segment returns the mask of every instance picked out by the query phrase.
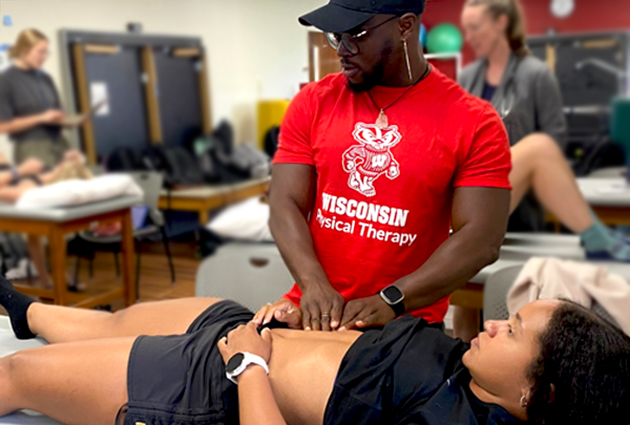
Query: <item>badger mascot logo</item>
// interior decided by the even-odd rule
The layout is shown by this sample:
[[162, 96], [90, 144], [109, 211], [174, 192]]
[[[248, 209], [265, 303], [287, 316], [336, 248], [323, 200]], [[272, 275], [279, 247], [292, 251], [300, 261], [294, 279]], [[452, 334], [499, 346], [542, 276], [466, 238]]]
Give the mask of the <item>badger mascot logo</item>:
[[398, 126], [391, 126], [383, 128], [373, 125], [358, 123], [353, 133], [354, 139], [361, 145], [354, 145], [345, 151], [342, 157], [343, 170], [350, 174], [348, 182], [349, 187], [368, 197], [373, 197], [376, 193], [373, 183], [384, 173], [391, 181], [400, 175], [400, 165], [395, 159], [390, 149], [400, 142], [402, 137], [398, 131]]

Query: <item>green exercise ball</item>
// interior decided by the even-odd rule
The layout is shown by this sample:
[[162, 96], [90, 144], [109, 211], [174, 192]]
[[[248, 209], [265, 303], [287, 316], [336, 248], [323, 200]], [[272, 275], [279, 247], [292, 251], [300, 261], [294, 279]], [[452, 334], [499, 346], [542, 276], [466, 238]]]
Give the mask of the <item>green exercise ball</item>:
[[462, 49], [463, 43], [462, 34], [456, 26], [451, 24], [439, 24], [429, 31], [427, 38], [427, 42], [426, 46], [429, 53], [439, 54], [440, 53], [457, 53]]

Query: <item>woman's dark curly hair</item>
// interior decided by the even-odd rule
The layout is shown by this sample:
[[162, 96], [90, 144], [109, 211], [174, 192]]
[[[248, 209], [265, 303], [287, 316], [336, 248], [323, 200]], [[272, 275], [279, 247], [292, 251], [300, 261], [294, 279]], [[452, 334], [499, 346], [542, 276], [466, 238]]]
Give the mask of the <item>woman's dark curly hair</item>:
[[555, 310], [550, 319], [548, 327], [540, 337], [541, 353], [529, 367], [529, 377], [533, 384], [527, 409], [528, 418], [531, 423], [543, 425], [565, 424], [580, 425], [604, 424], [609, 425], [621, 424], [625, 425], [630, 424], [630, 338], [614, 325], [578, 304], [563, 300], [562, 304]]

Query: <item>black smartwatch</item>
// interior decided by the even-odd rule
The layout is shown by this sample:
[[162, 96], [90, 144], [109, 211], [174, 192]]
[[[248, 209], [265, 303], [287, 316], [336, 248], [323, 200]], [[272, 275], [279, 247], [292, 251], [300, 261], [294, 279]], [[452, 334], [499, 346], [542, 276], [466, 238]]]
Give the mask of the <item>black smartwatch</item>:
[[398, 317], [405, 313], [405, 307], [403, 301], [405, 297], [402, 291], [394, 285], [391, 285], [383, 289], [380, 293], [379, 293], [381, 297], [393, 310], [397, 318]]

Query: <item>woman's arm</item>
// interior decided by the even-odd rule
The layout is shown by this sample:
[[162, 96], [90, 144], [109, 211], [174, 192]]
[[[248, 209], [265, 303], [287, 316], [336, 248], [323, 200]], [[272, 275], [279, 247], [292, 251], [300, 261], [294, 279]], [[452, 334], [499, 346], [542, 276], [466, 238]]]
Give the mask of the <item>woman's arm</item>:
[[[235, 379], [238, 383], [240, 425], [287, 425], [275, 400], [267, 373], [261, 366], [252, 364]], [[229, 333], [227, 337], [221, 339], [218, 344], [218, 348], [226, 365], [236, 353], [251, 353], [261, 358], [268, 363], [271, 355], [271, 331], [267, 329], [263, 330], [262, 334], [258, 335], [256, 325], [253, 321], [246, 325], [242, 325]]]
[[250, 366], [238, 379], [238, 387], [240, 423], [243, 425], [286, 425], [274, 397], [268, 376], [263, 368], [259, 366]]
[[49, 110], [40, 114], [23, 117], [15, 118], [10, 121], [4, 122], [0, 122], [0, 134], [8, 133], [8, 134], [20, 132], [42, 124], [60, 124], [64, 117], [63, 111], [55, 110]]
[[536, 124], [539, 130], [553, 138], [563, 150], [566, 146], [568, 133], [567, 123], [563, 108], [563, 101], [558, 82], [549, 69], [545, 69], [536, 76], [535, 86], [536, 120]]

